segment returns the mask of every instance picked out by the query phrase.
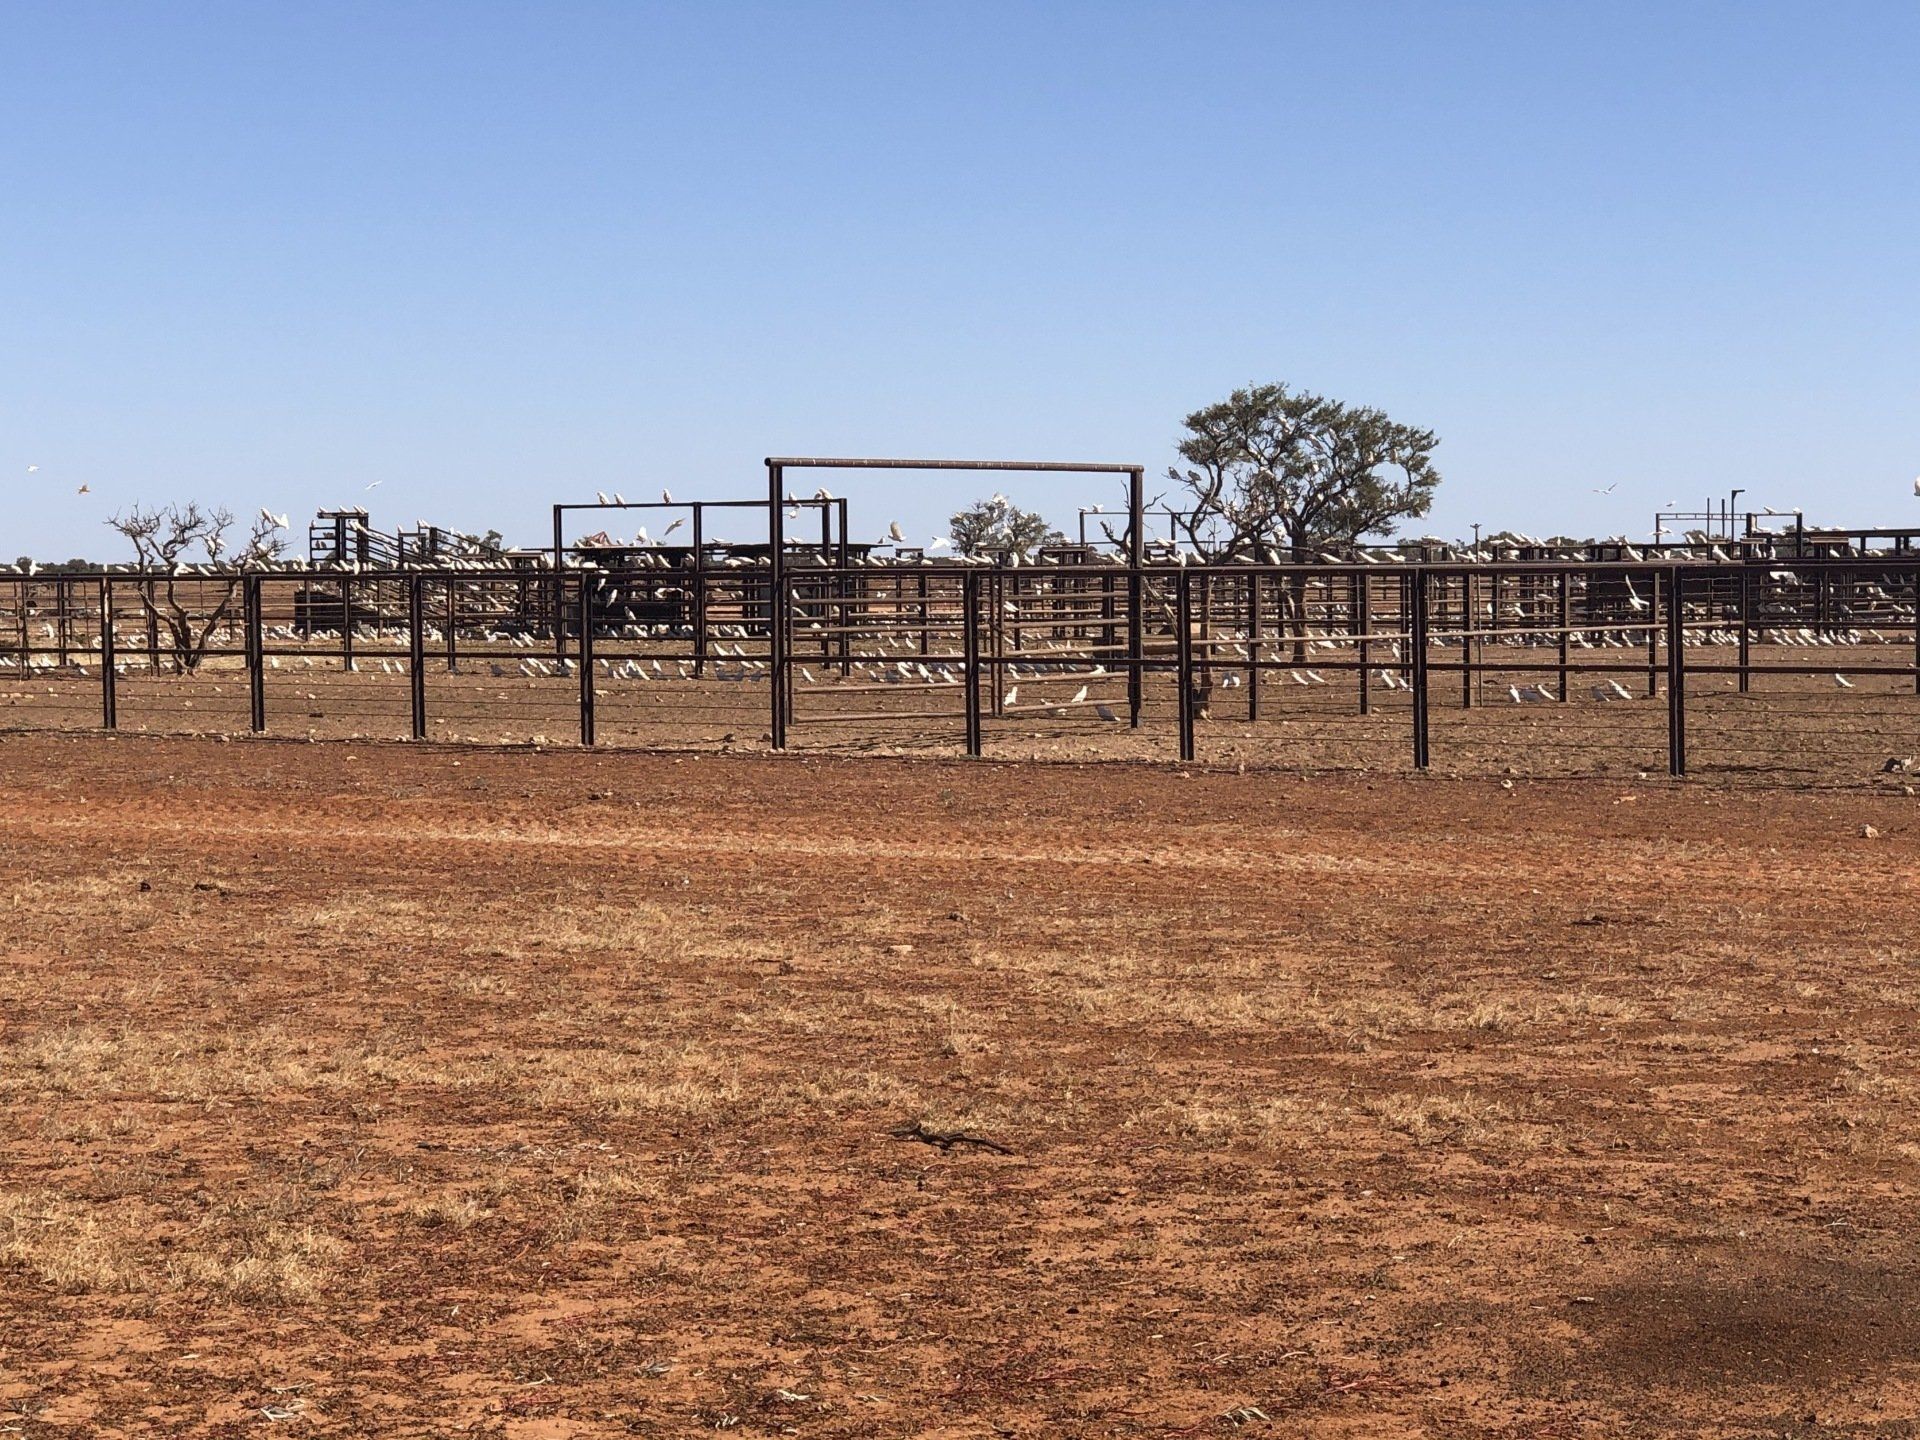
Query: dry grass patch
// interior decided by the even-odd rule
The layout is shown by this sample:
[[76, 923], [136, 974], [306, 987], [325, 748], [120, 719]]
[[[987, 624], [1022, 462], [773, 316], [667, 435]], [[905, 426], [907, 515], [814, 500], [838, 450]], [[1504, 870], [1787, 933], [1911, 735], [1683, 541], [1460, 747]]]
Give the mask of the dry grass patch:
[[1304, 1139], [1321, 1139], [1330, 1134], [1351, 1111], [1327, 1101], [1288, 1096], [1274, 1096], [1248, 1100], [1232, 1097], [1185, 1095], [1164, 1100], [1133, 1113], [1125, 1122], [1125, 1128], [1165, 1134], [1207, 1145], [1246, 1143], [1272, 1149], [1283, 1148]]
[[145, 1293], [165, 1289], [203, 1290], [243, 1301], [310, 1300], [328, 1288], [344, 1246], [295, 1214], [297, 1206], [289, 1197], [273, 1196], [263, 1201], [233, 1200], [216, 1207], [165, 1251], [157, 1245], [148, 1216], [129, 1207], [105, 1207], [43, 1188], [0, 1193], [0, 1265], [22, 1269], [41, 1284], [69, 1293]]
[[1514, 1113], [1507, 1106], [1470, 1091], [1456, 1093], [1416, 1095], [1397, 1093], [1364, 1100], [1361, 1108], [1368, 1114], [1421, 1145], [1463, 1143], [1513, 1149], [1521, 1133], [1514, 1128]]
[[131, 1215], [107, 1212], [44, 1187], [19, 1191], [0, 1191], [0, 1266], [25, 1272], [39, 1283], [63, 1292], [115, 1292], [138, 1288], [145, 1273], [138, 1243], [141, 1222]]

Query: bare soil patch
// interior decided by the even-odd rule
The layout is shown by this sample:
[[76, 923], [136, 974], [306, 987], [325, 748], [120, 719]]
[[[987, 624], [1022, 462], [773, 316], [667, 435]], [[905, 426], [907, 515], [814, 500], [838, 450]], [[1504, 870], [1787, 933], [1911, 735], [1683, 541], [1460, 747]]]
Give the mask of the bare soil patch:
[[1639, 782], [1299, 776], [1190, 767], [526, 751], [12, 734], [0, 752], [0, 1429], [31, 1436], [312, 1434], [540, 1437], [709, 1432], [858, 1436], [1912, 1434], [1920, 1397], [1914, 1280], [1920, 1213], [1917, 801], [1895, 789], [1792, 793]]

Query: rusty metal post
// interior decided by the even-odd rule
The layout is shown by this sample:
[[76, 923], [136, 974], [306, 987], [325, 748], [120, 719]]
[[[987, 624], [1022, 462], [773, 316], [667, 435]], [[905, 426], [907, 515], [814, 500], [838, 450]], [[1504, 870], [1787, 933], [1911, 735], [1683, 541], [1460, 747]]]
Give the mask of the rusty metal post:
[[1131, 728], [1140, 728], [1143, 700], [1144, 620], [1144, 581], [1142, 570], [1144, 563], [1144, 468], [1136, 467], [1129, 471], [1129, 516], [1127, 644], [1129, 679], [1129, 719]]
[[103, 575], [100, 581], [99, 599], [101, 620], [102, 728], [111, 730], [117, 728], [116, 653], [112, 599], [112, 580]]
[[696, 679], [705, 679], [709, 649], [708, 584], [704, 556], [704, 506], [696, 500], [692, 505], [693, 583], [693, 622], [694, 675]]
[[[987, 635], [991, 663], [988, 668], [988, 701], [992, 716], [997, 719], [1004, 715], [1004, 687], [1006, 644], [1007, 583], [1009, 576], [996, 571], [990, 578], [988, 600], [989, 625]], [[1019, 612], [1017, 575], [1012, 577], [1015, 599], [1014, 604], [1016, 617]], [[1014, 648], [1018, 649], [1017, 618]]]
[[1427, 572], [1423, 569], [1412, 573], [1407, 581], [1411, 624], [1408, 641], [1411, 676], [1413, 762], [1416, 769], [1427, 769], [1430, 761], [1429, 735], [1428, 650], [1428, 597]]
[[981, 652], [979, 621], [981, 578], [977, 571], [969, 570], [962, 574], [961, 592], [966, 754], [976, 758], [983, 753], [980, 686]]
[[1462, 630], [1461, 636], [1462, 708], [1471, 709], [1475, 700], [1474, 645], [1472, 634], [1475, 625], [1474, 604], [1477, 585], [1475, 576], [1463, 572], [1460, 578], [1461, 596]]
[[1675, 566], [1668, 574], [1666, 623], [1667, 657], [1669, 774], [1676, 777], [1685, 775], [1687, 768], [1685, 697], [1685, 655], [1681, 571]]
[[1371, 712], [1369, 665], [1371, 648], [1368, 639], [1371, 628], [1370, 579], [1365, 569], [1354, 573], [1352, 629], [1357, 639], [1356, 651], [1359, 663], [1358, 676], [1358, 705], [1360, 714], [1365, 715]]
[[1557, 578], [1557, 700], [1561, 703], [1568, 703], [1570, 682], [1571, 572], [1561, 571]]
[[578, 581], [579, 600], [578, 607], [580, 632], [576, 651], [578, 665], [581, 745], [590, 747], [596, 744], [594, 629], [592, 576], [582, 569]]
[[1195, 753], [1194, 736], [1192, 624], [1191, 575], [1184, 568], [1178, 571], [1175, 580], [1175, 613], [1179, 759], [1192, 762]]
[[265, 731], [265, 657], [262, 607], [261, 578], [257, 575], [249, 575], [242, 578], [242, 601], [245, 655], [248, 672], [250, 729], [256, 734]]
[[551, 592], [551, 623], [553, 628], [554, 656], [556, 660], [564, 658], [566, 653], [563, 618], [564, 612], [563, 549], [563, 504], [555, 503], [552, 507], [552, 553], [553, 577]]
[[788, 718], [788, 669], [786, 575], [784, 548], [784, 468], [770, 460], [767, 464], [769, 489], [769, 533], [770, 537], [768, 603], [770, 674], [770, 745], [775, 750], [786, 749]]
[[1261, 680], [1260, 662], [1262, 649], [1262, 613], [1263, 597], [1260, 573], [1256, 571], [1248, 574], [1249, 606], [1248, 641], [1249, 663], [1247, 686], [1248, 692], [1248, 722], [1257, 722], [1260, 714]]
[[417, 573], [407, 577], [409, 660], [410, 731], [413, 740], [424, 740], [427, 736], [426, 692], [425, 687], [424, 602], [425, 577]]

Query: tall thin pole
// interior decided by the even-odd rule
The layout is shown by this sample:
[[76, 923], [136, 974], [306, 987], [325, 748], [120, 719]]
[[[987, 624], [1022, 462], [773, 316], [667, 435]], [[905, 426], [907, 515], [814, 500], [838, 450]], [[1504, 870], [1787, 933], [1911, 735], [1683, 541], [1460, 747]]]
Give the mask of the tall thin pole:
[[565, 657], [565, 640], [563, 619], [564, 595], [562, 573], [563, 547], [563, 504], [555, 503], [552, 507], [552, 554], [553, 576], [551, 592], [551, 619], [554, 635], [554, 657], [558, 659]]
[[966, 753], [974, 758], [983, 754], [980, 686], [981, 654], [979, 621], [981, 577], [976, 571], [968, 570], [963, 574], [961, 587]]
[[767, 465], [769, 485], [769, 530], [770, 540], [768, 606], [770, 670], [770, 743], [774, 750], [786, 748], [788, 716], [786, 688], [787, 657], [783, 496], [784, 468], [770, 460]]
[[703, 504], [696, 500], [692, 505], [693, 562], [693, 609], [694, 673], [697, 679], [705, 679], [708, 651], [708, 590], [704, 554]]
[[588, 572], [581, 570], [578, 580], [579, 602], [579, 636], [577, 650], [580, 710], [580, 733], [582, 745], [592, 747], [596, 741], [593, 585]]
[[103, 575], [100, 584], [102, 698], [102, 726], [109, 730], [117, 728], [116, 653], [111, 580]]
[[1427, 572], [1421, 570], [1413, 572], [1409, 579], [1411, 618], [1409, 641], [1411, 669], [1413, 745], [1413, 764], [1418, 769], [1428, 769], [1430, 759], [1428, 725], [1429, 719], [1428, 670], [1428, 601]]
[[1360, 571], [1355, 573], [1354, 629], [1357, 636], [1358, 678], [1358, 712], [1363, 715], [1370, 713], [1371, 707], [1369, 666], [1371, 655], [1371, 647], [1368, 638], [1371, 631], [1371, 611], [1370, 580], [1366, 571]]
[[1569, 682], [1571, 602], [1571, 572], [1562, 571], [1557, 577], [1557, 702], [1564, 703], [1569, 700]]
[[1128, 595], [1127, 637], [1129, 677], [1129, 718], [1132, 729], [1140, 726], [1143, 697], [1144, 621], [1144, 579], [1142, 573], [1145, 546], [1144, 525], [1144, 468], [1136, 467], [1129, 470]]
[[409, 627], [409, 684], [411, 735], [414, 740], [424, 740], [427, 734], [424, 631], [424, 599], [425, 577], [417, 573], [407, 577], [407, 592]]
[[1175, 577], [1175, 614], [1178, 708], [1178, 735], [1179, 757], [1183, 762], [1195, 759], [1194, 726], [1191, 577], [1187, 570], [1181, 569]]
[[1248, 574], [1248, 651], [1249, 665], [1247, 681], [1249, 722], [1256, 722], [1260, 719], [1261, 671], [1259, 667], [1262, 650], [1262, 620], [1263, 590], [1260, 573], [1255, 571]]
[[1676, 777], [1686, 775], [1687, 765], [1685, 700], [1685, 667], [1684, 622], [1680, 570], [1676, 567], [1669, 572], [1666, 590], [1666, 630], [1667, 634], [1669, 773]]
[[242, 578], [242, 605], [245, 642], [244, 646], [249, 680], [249, 714], [251, 731], [258, 733], [265, 731], [265, 665], [260, 576], [249, 575]]

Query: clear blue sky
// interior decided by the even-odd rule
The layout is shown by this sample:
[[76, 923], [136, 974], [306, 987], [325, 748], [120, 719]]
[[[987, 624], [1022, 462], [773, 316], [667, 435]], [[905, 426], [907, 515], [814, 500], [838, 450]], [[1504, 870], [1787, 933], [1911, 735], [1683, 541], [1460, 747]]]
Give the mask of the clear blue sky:
[[[1745, 485], [1751, 498], [1858, 522], [1920, 524], [1920, 10], [1910, 4], [1013, 4], [125, 3], [0, 3], [0, 554], [116, 554], [99, 521], [118, 503], [191, 497], [295, 512], [366, 498], [385, 523], [420, 518], [538, 539], [548, 500], [607, 490], [752, 495], [767, 453], [927, 454], [1170, 462], [1181, 415], [1248, 381], [1285, 378], [1438, 429], [1445, 486], [1428, 526], [1644, 533], [1654, 505]], [[980, 485], [933, 480], [832, 480], [874, 535], [895, 517], [928, 535]], [[1108, 491], [1037, 483], [1016, 493], [1063, 519]]]

